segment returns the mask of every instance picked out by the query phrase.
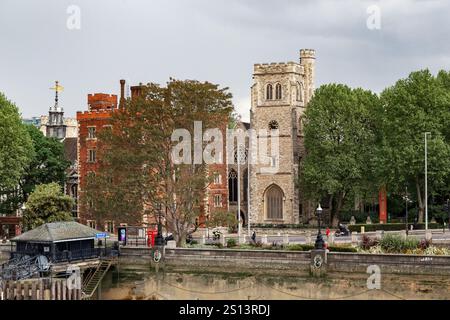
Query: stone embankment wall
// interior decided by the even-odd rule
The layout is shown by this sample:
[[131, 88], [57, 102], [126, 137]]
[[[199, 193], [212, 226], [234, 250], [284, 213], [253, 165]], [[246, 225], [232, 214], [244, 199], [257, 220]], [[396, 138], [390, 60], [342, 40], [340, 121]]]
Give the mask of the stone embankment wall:
[[[177, 269], [191, 269], [198, 268], [198, 270], [221, 270], [225, 272], [277, 272], [300, 273], [309, 272], [311, 263], [311, 252], [262, 250], [214, 249], [180, 248], [172, 249], [166, 249], [164, 261], [162, 265]], [[331, 253], [327, 253], [326, 272], [351, 272], [366, 273], [368, 265], [378, 265], [382, 273], [397, 274], [432, 274], [450, 275], [450, 256], [427, 256], [391, 254]], [[128, 247], [121, 249], [120, 264], [129, 266], [134, 265], [155, 265], [151, 258], [151, 248], [134, 248]]]

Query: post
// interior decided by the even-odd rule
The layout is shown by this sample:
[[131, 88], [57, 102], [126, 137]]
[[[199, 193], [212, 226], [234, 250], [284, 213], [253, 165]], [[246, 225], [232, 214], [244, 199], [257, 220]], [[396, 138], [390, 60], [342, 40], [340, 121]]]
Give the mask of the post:
[[237, 208], [238, 214], [238, 238], [240, 242], [241, 234], [241, 224], [240, 205], [240, 191], [241, 193], [240, 186], [240, 152], [239, 141], [237, 141], [237, 190], [238, 188], [237, 194], [238, 200], [237, 198], [238, 206], [238, 210]]
[[428, 230], [428, 195], [427, 197], [428, 192], [427, 173], [427, 135], [432, 133], [428, 132], [425, 132], [425, 198], [424, 196], [425, 204], [425, 230]]
[[250, 221], [250, 160], [249, 162], [250, 154], [250, 145], [249, 148], [247, 156], [247, 224], [248, 234], [249, 238], [251, 236]]

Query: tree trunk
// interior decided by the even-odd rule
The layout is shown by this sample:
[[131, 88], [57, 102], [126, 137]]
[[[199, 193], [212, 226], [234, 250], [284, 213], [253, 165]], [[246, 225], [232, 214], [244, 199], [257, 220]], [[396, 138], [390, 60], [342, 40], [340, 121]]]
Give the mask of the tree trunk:
[[416, 182], [417, 196], [419, 209], [418, 212], [418, 223], [423, 223], [424, 219], [424, 213], [425, 207], [424, 209], [424, 204], [423, 195], [422, 197], [420, 186], [418, 177], [416, 177]]

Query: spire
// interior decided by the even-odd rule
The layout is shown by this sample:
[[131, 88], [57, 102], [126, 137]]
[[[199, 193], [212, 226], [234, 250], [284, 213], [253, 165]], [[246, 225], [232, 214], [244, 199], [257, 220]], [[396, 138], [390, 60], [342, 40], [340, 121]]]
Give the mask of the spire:
[[59, 85], [59, 81], [55, 81], [55, 87], [50, 88], [51, 90], [55, 90], [55, 103], [54, 107], [53, 107], [56, 112], [59, 108], [58, 103], [58, 92], [62, 91], [64, 89], [63, 87]]

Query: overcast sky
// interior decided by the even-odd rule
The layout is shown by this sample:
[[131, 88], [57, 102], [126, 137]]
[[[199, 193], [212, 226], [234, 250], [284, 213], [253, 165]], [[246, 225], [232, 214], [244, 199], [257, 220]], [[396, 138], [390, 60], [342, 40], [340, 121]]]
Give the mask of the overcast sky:
[[[54, 93], [49, 89], [55, 80], [59, 80], [64, 88], [60, 101], [66, 116], [75, 116], [76, 111], [86, 110], [87, 93], [119, 93], [119, 79], [123, 78], [133, 85], [150, 82], [165, 83], [169, 78], [206, 80], [229, 87], [234, 97], [234, 104], [244, 119], [248, 119], [253, 63], [298, 61], [299, 48], [312, 48], [316, 50], [316, 86], [326, 83], [337, 82], [363, 87], [378, 92], [414, 70], [428, 68], [435, 72], [440, 69], [450, 69], [450, 0], [385, 0], [361, 1], [240, 0], [104, 0], [52, 0], [0, 0], [0, 90], [18, 105], [24, 117], [44, 115], [53, 103]], [[67, 9], [72, 5], [80, 9], [80, 28], [76, 29], [76, 13]], [[376, 4], [380, 10], [380, 29], [376, 28], [376, 13], [370, 8]], [[371, 23], [372, 29], [367, 26], [368, 18]]]

